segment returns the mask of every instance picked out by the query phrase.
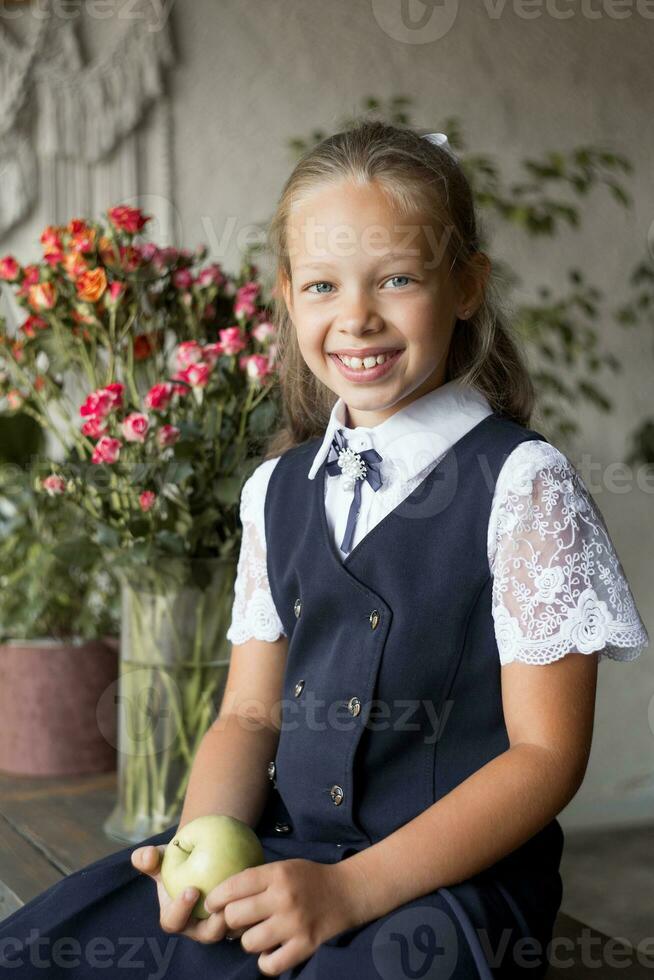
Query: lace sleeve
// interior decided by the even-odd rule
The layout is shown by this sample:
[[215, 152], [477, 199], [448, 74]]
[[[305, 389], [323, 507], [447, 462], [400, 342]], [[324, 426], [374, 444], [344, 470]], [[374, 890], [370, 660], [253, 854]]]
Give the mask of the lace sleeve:
[[517, 659], [530, 664], [547, 664], [573, 651], [584, 653], [599, 651], [599, 659], [634, 660], [649, 643], [649, 637], [635, 605], [633, 596], [602, 515], [573, 464], [555, 446], [540, 440], [520, 444], [507, 458], [497, 481], [489, 525], [488, 542], [489, 567], [493, 576], [492, 611], [501, 664]]
[[227, 641], [239, 645], [252, 638], [273, 642], [285, 633], [274, 604], [267, 576], [264, 512], [264, 505], [268, 480], [279, 457], [275, 457], [260, 464], [243, 485], [240, 503], [240, 516], [242, 527], [242, 537], [235, 582], [231, 624], [226, 634]]

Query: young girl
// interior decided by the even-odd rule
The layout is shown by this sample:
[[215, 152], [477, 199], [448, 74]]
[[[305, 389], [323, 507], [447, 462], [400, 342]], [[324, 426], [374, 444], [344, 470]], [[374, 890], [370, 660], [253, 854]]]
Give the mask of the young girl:
[[[0, 952], [16, 977], [32, 977], [38, 933], [49, 977], [123, 976], [120, 957], [146, 977], [349, 979], [543, 977], [562, 888], [558, 870], [564, 838], [556, 816], [574, 796], [583, 779], [591, 742], [598, 660], [633, 660], [649, 641], [600, 511], [568, 458], [529, 425], [535, 395], [524, 362], [493, 298], [489, 259], [480, 250], [470, 186], [444, 135], [366, 121], [324, 140], [298, 163], [283, 190], [270, 230], [278, 267], [276, 309], [285, 426], [241, 491], [243, 537], [229, 638], [234, 646], [221, 714], [196, 753], [180, 824], [70, 875], [16, 912], [0, 926]], [[206, 896], [209, 919], [191, 917], [198, 892], [171, 901], [158, 871], [166, 845], [191, 819], [206, 813], [228, 813], [251, 824], [261, 839], [267, 862], [229, 878]], [[54, 957], [56, 942], [68, 940], [65, 957]]]

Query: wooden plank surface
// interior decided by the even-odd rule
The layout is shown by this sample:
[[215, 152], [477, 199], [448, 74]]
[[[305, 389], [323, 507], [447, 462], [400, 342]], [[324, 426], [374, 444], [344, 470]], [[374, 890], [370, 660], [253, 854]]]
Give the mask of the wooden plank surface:
[[[0, 772], [0, 920], [64, 876], [128, 845], [107, 838], [101, 826], [115, 805], [117, 772], [67, 778], [42, 778], [20, 777]], [[636, 955], [626, 943], [619, 945], [628, 952], [615, 956], [617, 965], [611, 966], [609, 957], [617, 942], [560, 911], [553, 935], [567, 940], [568, 946], [556, 946], [555, 953], [572, 964], [549, 968], [545, 980], [602, 980], [613, 977], [628, 980], [653, 980], [654, 970], [638, 963]]]
[[85, 776], [48, 778], [19, 777], [0, 771], [0, 827], [2, 831], [2, 843], [0, 847], [0, 875], [5, 891], [13, 892], [22, 902], [26, 902], [62, 877], [126, 845], [108, 838], [101, 827], [113, 808], [116, 797], [116, 772]]

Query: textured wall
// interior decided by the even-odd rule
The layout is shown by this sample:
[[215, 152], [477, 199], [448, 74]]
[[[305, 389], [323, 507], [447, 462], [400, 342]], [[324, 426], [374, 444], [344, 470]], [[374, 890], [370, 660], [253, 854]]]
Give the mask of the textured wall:
[[[329, 1], [178, 0], [171, 12], [179, 62], [171, 80], [175, 131], [174, 166], [180, 241], [189, 247], [207, 241], [214, 257], [233, 269], [238, 257], [239, 237], [266, 221], [293, 161], [285, 143], [316, 128], [334, 129], [346, 114], [360, 110], [363, 96], [411, 95], [415, 99], [413, 123], [435, 131], [449, 114], [460, 117], [470, 149], [495, 155], [511, 176], [519, 159], [541, 151], [603, 141], [626, 153], [637, 169], [631, 184], [636, 206], [627, 214], [600, 190], [590, 200], [583, 231], [559, 236], [557, 244], [528, 242], [515, 232], [496, 234], [493, 248], [522, 274], [526, 298], [543, 282], [560, 289], [564, 270], [576, 263], [617, 303], [625, 295], [626, 275], [645, 250], [654, 212], [651, 164], [654, 153], [652, 125], [654, 3], [607, 0], [507, 3], [496, 2], [424, 4], [416, 0]], [[606, 466], [623, 458], [626, 435], [651, 408], [652, 339], [645, 331], [619, 332], [608, 319], [602, 326], [604, 344], [619, 355], [625, 370], [609, 387], [617, 410], [608, 418], [588, 408], [581, 411], [582, 438], [565, 449], [586, 477], [582, 453], [601, 466], [590, 487], [606, 520], [650, 634], [654, 637], [654, 594], [651, 569], [653, 488], [639, 489], [634, 471], [616, 492], [607, 480]], [[649, 819], [654, 813], [654, 650], [630, 665], [606, 662], [601, 665], [593, 750], [584, 786], [561, 817], [564, 826]], [[38, 214], [0, 246], [1, 254], [35, 255], [42, 218]], [[112, 26], [86, 17], [83, 24], [90, 48], [97, 49]], [[400, 21], [403, 8], [412, 23]]]

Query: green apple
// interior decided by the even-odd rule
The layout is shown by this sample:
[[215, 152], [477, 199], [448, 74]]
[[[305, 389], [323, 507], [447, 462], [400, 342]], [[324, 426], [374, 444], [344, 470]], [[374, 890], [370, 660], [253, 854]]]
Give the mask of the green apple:
[[197, 887], [200, 893], [191, 914], [200, 919], [209, 918], [204, 906], [207, 894], [223, 880], [249, 867], [265, 863], [264, 851], [256, 834], [245, 822], [227, 815], [212, 814], [199, 817], [184, 825], [175, 835], [166, 847], [161, 867], [161, 877], [167, 893], [173, 898], [180, 896], [186, 887]]

